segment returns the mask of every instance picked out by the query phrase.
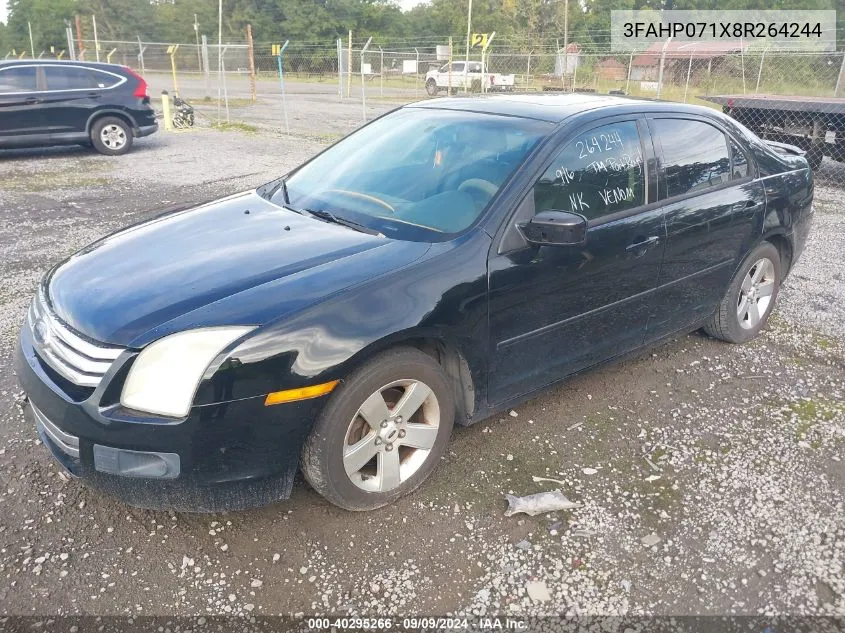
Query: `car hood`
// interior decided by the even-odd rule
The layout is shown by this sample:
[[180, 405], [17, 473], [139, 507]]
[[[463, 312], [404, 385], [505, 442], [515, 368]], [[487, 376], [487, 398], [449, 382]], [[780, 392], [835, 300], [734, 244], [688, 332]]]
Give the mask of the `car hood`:
[[137, 348], [167, 334], [189, 328], [219, 325], [263, 325], [361, 282], [414, 261], [430, 248], [429, 244], [392, 240], [328, 223], [278, 207], [251, 191], [137, 224], [99, 240], [59, 264], [45, 281], [51, 307], [62, 320], [83, 334], [101, 342]]

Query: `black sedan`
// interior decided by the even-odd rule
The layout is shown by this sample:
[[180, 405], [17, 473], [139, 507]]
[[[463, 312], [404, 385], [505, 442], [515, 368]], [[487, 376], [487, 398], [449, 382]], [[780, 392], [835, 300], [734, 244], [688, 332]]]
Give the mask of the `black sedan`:
[[103, 63], [50, 60], [0, 60], [0, 149], [9, 148], [75, 144], [89, 145], [105, 155], [120, 155], [129, 151], [135, 138], [150, 135], [158, 129], [145, 80], [128, 67]]
[[211, 203], [155, 218], [103, 238], [57, 265], [42, 280], [20, 335], [16, 369], [29, 399], [29, 409], [44, 443], [70, 472], [136, 505], [201, 510], [245, 507], [287, 497], [298, 467], [316, 490], [338, 506], [359, 511], [382, 506], [417, 488], [439, 463], [455, 423], [468, 426], [576, 373], [698, 327], [725, 341], [742, 344], [758, 334], [774, 308], [780, 285], [804, 248], [812, 216], [813, 178], [805, 159], [787, 147], [773, 148], [716, 110], [597, 95], [443, 99], [402, 107], [362, 128], [276, 182]]

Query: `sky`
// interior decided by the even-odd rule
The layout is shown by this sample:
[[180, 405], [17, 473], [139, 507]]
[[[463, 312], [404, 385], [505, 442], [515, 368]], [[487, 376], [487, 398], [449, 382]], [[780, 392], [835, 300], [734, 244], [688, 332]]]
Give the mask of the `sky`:
[[8, 9], [7, 4], [7, 0], [0, 0], [0, 22], [6, 22], [7, 18], [7, 11]]

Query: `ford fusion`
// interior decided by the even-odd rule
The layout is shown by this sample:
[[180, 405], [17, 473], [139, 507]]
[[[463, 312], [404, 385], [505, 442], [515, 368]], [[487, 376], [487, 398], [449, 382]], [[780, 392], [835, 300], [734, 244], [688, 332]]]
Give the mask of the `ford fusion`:
[[70, 473], [134, 505], [208, 511], [248, 507], [288, 497], [299, 468], [313, 488], [334, 504], [354, 511], [380, 507], [415, 489], [431, 474], [444, 452], [454, 424], [468, 425], [527, 398], [571, 375], [698, 327], [726, 342], [743, 343], [758, 335], [774, 308], [780, 286], [803, 249], [812, 217], [813, 176], [799, 150], [763, 141], [722, 113], [700, 107], [590, 95], [442, 99], [406, 106], [375, 120], [275, 182], [201, 206], [156, 217], [100, 239], [52, 268], [40, 283], [19, 337], [15, 367], [29, 400], [27, 409], [45, 445]]

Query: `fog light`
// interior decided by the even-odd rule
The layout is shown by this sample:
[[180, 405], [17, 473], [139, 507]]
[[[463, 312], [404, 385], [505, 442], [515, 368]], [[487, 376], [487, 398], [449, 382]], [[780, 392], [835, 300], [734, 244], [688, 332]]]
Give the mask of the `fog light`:
[[180, 471], [180, 459], [178, 454], [172, 453], [144, 452], [113, 448], [95, 444], [93, 448], [94, 464], [96, 471], [128, 477], [145, 478], [177, 478]]

